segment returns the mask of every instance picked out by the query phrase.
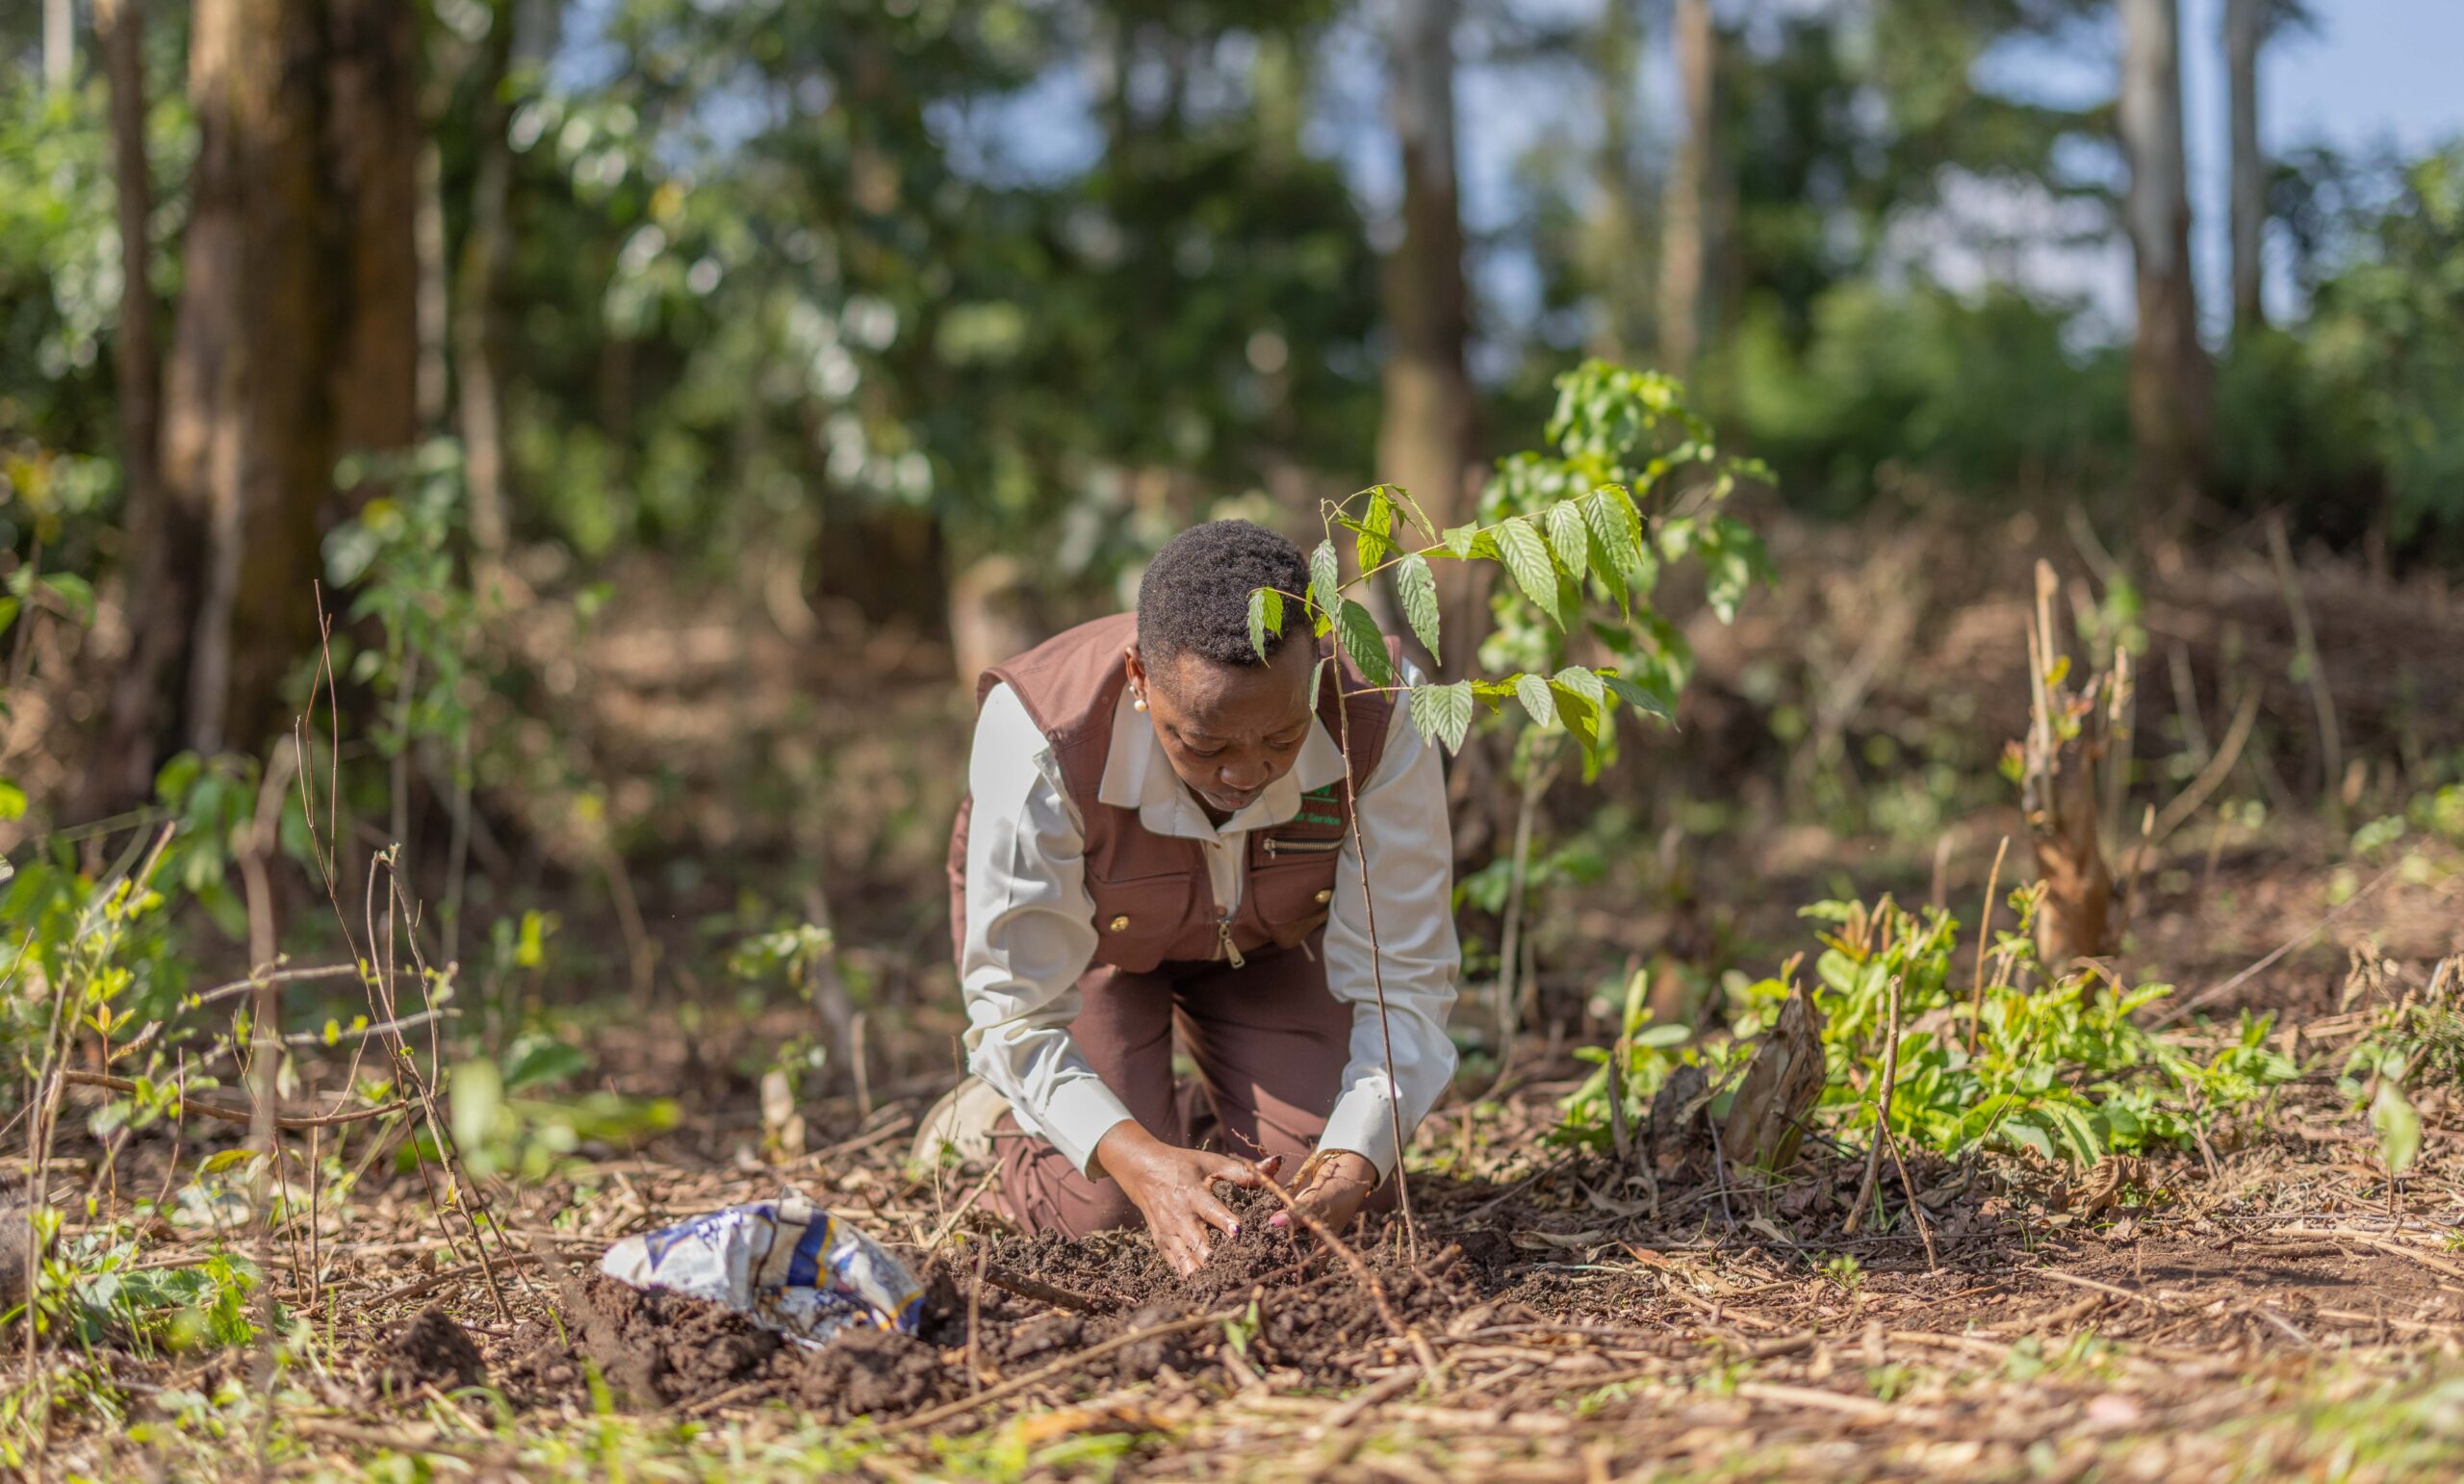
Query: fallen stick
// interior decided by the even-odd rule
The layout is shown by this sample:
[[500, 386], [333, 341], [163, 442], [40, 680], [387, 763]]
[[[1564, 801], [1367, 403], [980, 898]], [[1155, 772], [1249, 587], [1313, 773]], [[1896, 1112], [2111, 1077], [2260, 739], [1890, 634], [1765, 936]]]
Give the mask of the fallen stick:
[[2088, 1318], [2103, 1307], [2107, 1300], [2106, 1294], [2092, 1293], [2075, 1302], [2041, 1315], [2000, 1321], [1983, 1326], [1988, 1332], [2020, 1334], [2039, 1333], [2051, 1326], [2070, 1323]]
[[1114, 1306], [1100, 1299], [1063, 1289], [988, 1263], [980, 1270], [983, 1281], [1021, 1297], [1088, 1315], [1109, 1314], [1114, 1311]]
[[1427, 1372], [1415, 1363], [1355, 1393], [1327, 1414], [1321, 1423], [1309, 1430], [1308, 1436], [1314, 1441], [1346, 1427], [1369, 1410], [1402, 1394], [1420, 1382]]
[[2450, 1276], [2464, 1279], [2464, 1267], [2432, 1256], [2413, 1246], [2374, 1234], [2349, 1229], [2329, 1229], [2323, 1231], [2303, 1231], [2301, 1235], [2357, 1241], [2387, 1254], [2404, 1257]]
[[2052, 1268], [2032, 1269], [2036, 1275], [2141, 1303], [2160, 1313], [2170, 1313], [2164, 1304], [2144, 1294], [2111, 1284]]
[[1767, 1382], [1737, 1382], [1733, 1394], [1747, 1398], [1789, 1406], [1827, 1411], [1862, 1420], [1887, 1420], [1902, 1421], [1930, 1418], [1934, 1414], [1907, 1409], [1872, 1398], [1851, 1395], [1816, 1388]]

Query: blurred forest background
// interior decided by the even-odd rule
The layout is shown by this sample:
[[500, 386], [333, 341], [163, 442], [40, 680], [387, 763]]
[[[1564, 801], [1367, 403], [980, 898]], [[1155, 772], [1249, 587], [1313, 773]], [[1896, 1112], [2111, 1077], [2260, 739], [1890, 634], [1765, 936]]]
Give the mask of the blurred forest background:
[[[1455, 780], [1473, 979], [1494, 969], [1507, 840], [1530, 836], [1536, 981], [1575, 991], [1655, 955], [1700, 989], [1749, 945], [1790, 940], [1805, 891], [1972, 892], [2017, 814], [1995, 761], [2024, 728], [2029, 564], [2051, 558], [2086, 658], [2138, 657], [2138, 744], [2108, 802], [2109, 838], [2159, 852], [2148, 880], [2182, 893], [2267, 829], [2341, 860], [2359, 827], [2464, 833], [2464, 657], [2446, 585], [2464, 542], [2464, 142], [2279, 142], [2263, 79], [2343, 27], [2404, 27], [2403, 8], [2272, 0], [24, 0], [0, 14], [1, 835], [13, 924], [71, 908], [118, 857], [180, 820], [156, 989], [333, 938], [313, 872], [250, 888], [251, 861], [330, 858], [354, 915], [375, 853], [398, 849], [436, 961], [567, 1008], [811, 989], [834, 1020], [897, 1007], [946, 1033], [952, 988], [937, 874], [970, 720], [962, 676], [1069, 623], [1121, 606], [1145, 553], [1191, 521], [1239, 513], [1314, 536], [1318, 502], [1384, 479], [1460, 521], [1496, 457], [1537, 443], [1555, 376], [1588, 354], [1679, 373], [1723, 440], [1774, 473], [1736, 500], [1768, 540], [1779, 580], [1724, 628], [1664, 594], [1693, 680], [1674, 731], [1633, 738], [1595, 789], [1559, 788], [1536, 820], [1476, 747]], [[2152, 812], [2208, 775], [2220, 824], [2164, 857]], [[2185, 117], [2191, 58], [2226, 81], [2216, 122]], [[884, 1072], [946, 1076], [948, 1045], [930, 1036]]]

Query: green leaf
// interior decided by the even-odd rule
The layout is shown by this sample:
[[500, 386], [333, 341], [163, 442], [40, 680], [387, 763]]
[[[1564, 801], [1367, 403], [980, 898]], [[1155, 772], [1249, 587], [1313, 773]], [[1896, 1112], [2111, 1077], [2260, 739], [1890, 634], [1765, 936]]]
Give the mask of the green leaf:
[[1340, 563], [1332, 540], [1321, 541], [1311, 553], [1309, 597], [1320, 622], [1319, 632], [1323, 633], [1326, 626], [1334, 622], [1343, 601], [1340, 595]]
[[533, 1035], [519, 1038], [509, 1050], [502, 1073], [503, 1089], [510, 1092], [575, 1078], [590, 1069], [590, 1058], [580, 1048], [543, 1035]]
[[1561, 501], [1549, 507], [1544, 513], [1550, 544], [1562, 570], [1578, 577], [1587, 569], [1588, 544], [1587, 526], [1578, 504], [1573, 501]]
[[1410, 693], [1411, 720], [1424, 739], [1440, 739], [1450, 752], [1458, 752], [1467, 733], [1473, 711], [1472, 686], [1468, 680], [1445, 684], [1424, 684], [1413, 687]]
[[1338, 627], [1338, 638], [1346, 653], [1372, 685], [1383, 686], [1392, 683], [1393, 672], [1383, 634], [1365, 606], [1351, 600], [1342, 600]]
[[1588, 758], [1597, 756], [1600, 741], [1600, 704], [1587, 696], [1553, 679], [1549, 686], [1559, 720], [1577, 739]]
[[1604, 689], [1636, 709], [1664, 721], [1674, 720], [1669, 707], [1658, 698], [1628, 678], [1610, 672], [1598, 672], [1599, 678]]
[[1449, 553], [1461, 559], [1501, 559], [1501, 553], [1494, 531], [1476, 523], [1448, 529], [1444, 534], [1442, 545]]
[[2044, 1130], [2033, 1124], [2015, 1119], [2002, 1123], [1998, 1131], [2000, 1136], [2017, 1147], [2033, 1150], [2050, 1162], [2058, 1158], [2053, 1143]]
[[1495, 533], [1501, 559], [1520, 591], [1560, 627], [1565, 627], [1557, 609], [1557, 574], [1542, 537], [1527, 517], [1515, 516], [1499, 525]]
[[1606, 687], [1602, 677], [1582, 666], [1567, 666], [1551, 678], [1553, 684], [1575, 693], [1596, 707], [1605, 704], [1607, 697]]
[[220, 1150], [205, 1159], [199, 1167], [200, 1173], [210, 1175], [245, 1164], [257, 1157], [257, 1151], [244, 1148]]
[[2015, 1094], [2004, 1092], [1990, 1096], [1962, 1116], [1954, 1130], [1950, 1143], [1944, 1152], [1956, 1156], [1994, 1132], [2013, 1105], [2020, 1101]]
[[[1621, 618], [1630, 617], [1630, 595], [1627, 577], [1594, 534], [1586, 540], [1589, 573], [1617, 603]], [[1587, 614], [1584, 622], [1596, 633], [1604, 628], [1612, 629], [1616, 627]]]
[[1281, 593], [1274, 588], [1261, 587], [1251, 592], [1247, 621], [1250, 643], [1262, 661], [1269, 657], [1268, 637], [1281, 634], [1283, 626], [1283, 601]]
[[1440, 614], [1434, 575], [1426, 560], [1417, 553], [1405, 556], [1396, 571], [1396, 586], [1406, 619], [1433, 660], [1440, 658]]
[[2039, 1105], [2034, 1112], [2050, 1125], [2073, 1162], [2084, 1166], [2092, 1164], [2107, 1152], [2107, 1142], [2081, 1108], [2068, 1102], [2048, 1101]]
[[1514, 678], [1514, 693], [1535, 724], [1545, 728], [1556, 721], [1556, 703], [1547, 680], [1538, 675], [1523, 674]]
[[1396, 549], [1392, 540], [1394, 508], [1382, 485], [1371, 490], [1371, 499], [1367, 515], [1353, 527], [1356, 537], [1356, 554], [1360, 571], [1366, 573], [1381, 565]]
[[0, 779], [0, 823], [9, 823], [22, 818], [28, 806], [28, 797], [21, 787], [10, 780]]
[[1579, 502], [1586, 524], [1623, 579], [1631, 580], [1642, 573], [1644, 557], [1640, 516], [1626, 492], [1621, 486], [1602, 485]]
[[15, 619], [20, 609], [22, 601], [15, 597], [0, 598], [0, 634], [5, 634]]
[[2401, 1176], [2415, 1164], [2424, 1135], [2420, 1116], [2400, 1087], [2393, 1079], [2382, 1079], [2370, 1108], [2370, 1120], [2379, 1139], [2381, 1151], [2391, 1176]]
[[493, 1139], [503, 1102], [503, 1076], [494, 1062], [475, 1060], [455, 1066], [449, 1086], [449, 1122], [455, 1140], [466, 1150], [476, 1150]]

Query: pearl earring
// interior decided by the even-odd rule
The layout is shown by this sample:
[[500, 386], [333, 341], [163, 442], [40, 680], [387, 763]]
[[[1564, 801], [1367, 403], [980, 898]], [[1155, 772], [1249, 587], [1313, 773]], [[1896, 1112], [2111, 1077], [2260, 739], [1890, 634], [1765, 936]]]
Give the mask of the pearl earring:
[[1133, 692], [1133, 709], [1140, 712], [1144, 712], [1148, 710], [1148, 704], [1142, 692]]

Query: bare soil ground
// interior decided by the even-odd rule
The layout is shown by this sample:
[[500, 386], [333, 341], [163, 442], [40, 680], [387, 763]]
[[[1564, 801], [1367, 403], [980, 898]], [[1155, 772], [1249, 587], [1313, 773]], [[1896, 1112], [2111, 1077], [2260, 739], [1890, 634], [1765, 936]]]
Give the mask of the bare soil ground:
[[[986, 1208], [981, 1171], [900, 1169], [915, 1098], [847, 1118], [839, 1144], [777, 1168], [740, 1168], [742, 1135], [715, 1122], [521, 1192], [498, 1191], [494, 1210], [523, 1241], [491, 1247], [490, 1272], [442, 1239], [413, 1178], [379, 1185], [324, 1245], [316, 1281], [273, 1253], [284, 1299], [316, 1318], [316, 1363], [293, 1371], [289, 1437], [299, 1468], [363, 1464], [397, 1452], [489, 1472], [576, 1472], [552, 1441], [625, 1420], [643, 1457], [717, 1463], [709, 1447], [873, 1477], [1036, 1476], [1585, 1479], [1615, 1477], [2037, 1478], [2446, 1477], [2464, 1454], [2456, 1381], [2464, 1334], [2464, 1255], [2451, 1251], [2464, 1155], [2447, 1098], [2432, 1094], [2425, 1161], [2391, 1202], [2365, 1125], [2317, 1078], [2234, 1142], [2076, 1177], [2017, 1161], [1913, 1164], [1908, 1188], [1885, 1180], [1881, 1229], [1842, 1231], [1862, 1163], [1818, 1143], [1785, 1179], [1743, 1185], [1681, 1143], [1630, 1173], [1546, 1145], [1555, 1085], [1437, 1114], [1421, 1139], [1413, 1220], [1370, 1223], [1338, 1250], [1252, 1222], [1192, 1282], [1172, 1277], [1139, 1233], [1067, 1241], [1014, 1233]], [[901, 1248], [931, 1284], [921, 1335], [861, 1335], [808, 1350], [695, 1300], [630, 1291], [593, 1272], [590, 1257], [622, 1233], [795, 1187]], [[138, 1418], [249, 1370], [229, 1354], [199, 1367], [111, 1357]], [[105, 1474], [161, 1462], [161, 1441], [71, 1414], [55, 1421], [62, 1456]], [[185, 1239], [165, 1232], [158, 1261], [177, 1261]]]

